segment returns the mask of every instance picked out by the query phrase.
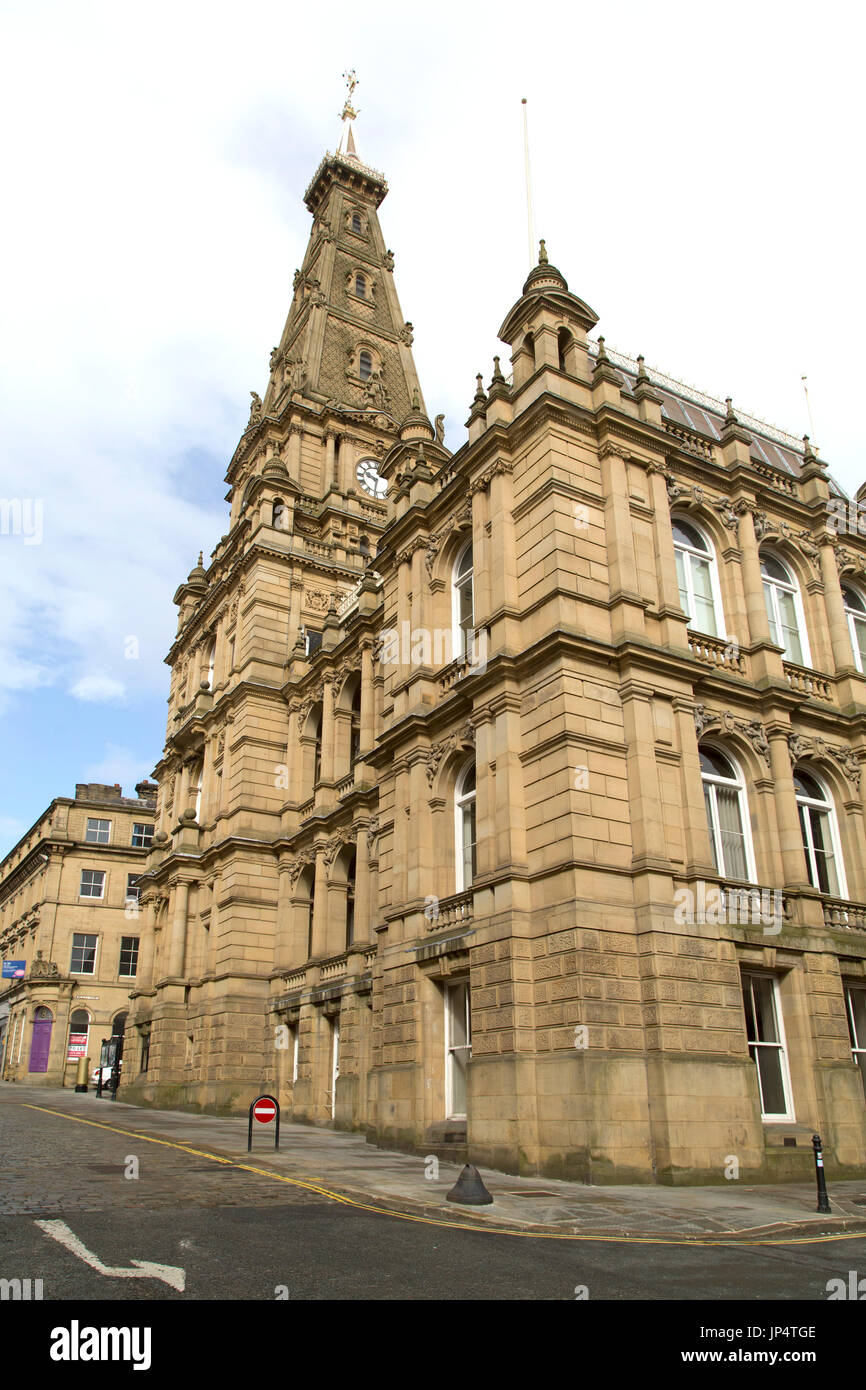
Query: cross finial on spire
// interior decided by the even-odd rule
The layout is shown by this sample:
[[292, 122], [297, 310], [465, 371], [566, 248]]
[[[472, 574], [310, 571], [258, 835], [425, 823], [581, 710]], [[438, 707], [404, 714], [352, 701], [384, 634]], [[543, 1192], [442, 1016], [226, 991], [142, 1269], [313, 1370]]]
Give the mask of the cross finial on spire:
[[348, 90], [348, 94], [341, 114], [341, 118], [344, 122], [348, 121], [350, 122], [356, 118], [358, 113], [353, 104], [353, 96], [354, 90], [358, 82], [354, 69], [350, 69], [343, 74]]
[[548, 264], [548, 256], [546, 251], [545, 240], [541, 239], [539, 243], [539, 257], [538, 264], [541, 265]]

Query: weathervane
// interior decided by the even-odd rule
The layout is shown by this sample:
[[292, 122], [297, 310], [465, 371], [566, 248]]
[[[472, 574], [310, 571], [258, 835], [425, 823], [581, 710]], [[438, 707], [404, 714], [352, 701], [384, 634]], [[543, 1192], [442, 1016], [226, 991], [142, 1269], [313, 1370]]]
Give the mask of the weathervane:
[[354, 90], [358, 82], [354, 68], [342, 73], [348, 89], [348, 95], [341, 113], [341, 119], [350, 121], [355, 119], [359, 113], [354, 107], [352, 101]]

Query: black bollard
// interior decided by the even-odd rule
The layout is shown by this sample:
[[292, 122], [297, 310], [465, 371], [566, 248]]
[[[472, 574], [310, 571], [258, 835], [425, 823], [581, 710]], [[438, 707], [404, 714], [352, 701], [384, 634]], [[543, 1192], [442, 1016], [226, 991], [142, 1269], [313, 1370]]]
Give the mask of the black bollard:
[[818, 1204], [816, 1210], [820, 1213], [831, 1214], [831, 1207], [829, 1203], [825, 1177], [821, 1137], [815, 1133], [812, 1138], [816, 1169]]
[[447, 1194], [446, 1200], [466, 1205], [485, 1205], [493, 1203], [493, 1198], [486, 1188], [476, 1167], [467, 1163], [462, 1170], [455, 1185]]

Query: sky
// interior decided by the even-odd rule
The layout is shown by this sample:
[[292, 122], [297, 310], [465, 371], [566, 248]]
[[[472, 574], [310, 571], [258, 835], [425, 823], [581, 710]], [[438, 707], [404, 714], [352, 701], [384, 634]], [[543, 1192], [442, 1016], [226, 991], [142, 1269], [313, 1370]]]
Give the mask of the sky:
[[227, 528], [224, 472], [248, 417], [251, 389], [265, 394], [270, 349], [279, 339], [311, 224], [301, 197], [325, 150], [337, 147], [346, 68], [357, 70], [355, 138], [361, 160], [384, 172], [391, 190], [380, 212], [429, 414], [446, 413], [446, 443], [460, 447], [478, 370], [489, 380], [500, 327], [529, 270], [521, 97], [527, 97], [535, 231], [573, 290], [596, 310], [607, 344], [795, 434], [810, 433], [838, 481], [851, 495], [866, 480], [862, 260], [863, 7], [847, 3], [596, 3], [400, 4], [153, 1], [148, 5], [0, 0], [0, 97], [7, 206], [0, 228], [3, 279], [0, 339], [0, 498], [17, 503], [0, 514], [0, 855], [9, 849], [56, 795], [72, 795], [77, 780], [133, 784], [151, 772], [163, 749], [175, 588]]

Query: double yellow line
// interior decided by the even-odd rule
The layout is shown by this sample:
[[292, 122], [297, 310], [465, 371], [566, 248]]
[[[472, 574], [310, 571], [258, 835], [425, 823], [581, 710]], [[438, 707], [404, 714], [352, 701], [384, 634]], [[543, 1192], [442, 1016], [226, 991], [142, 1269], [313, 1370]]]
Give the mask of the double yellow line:
[[180, 1143], [159, 1138], [41, 1106], [24, 1103], [24, 1107], [122, 1135], [133, 1139], [163, 1146], [312, 1192], [332, 1201], [380, 1216], [443, 1228], [523, 1238], [577, 1242], [614, 1243], [672, 1246], [728, 1247], [807, 1245], [854, 1239], [866, 1239], [862, 1232], [841, 1233], [789, 1238], [715, 1239], [700, 1237], [679, 1239], [650, 1236], [629, 1236], [559, 1232], [544, 1232], [443, 1220], [364, 1202], [310, 1181], [291, 1177]]

